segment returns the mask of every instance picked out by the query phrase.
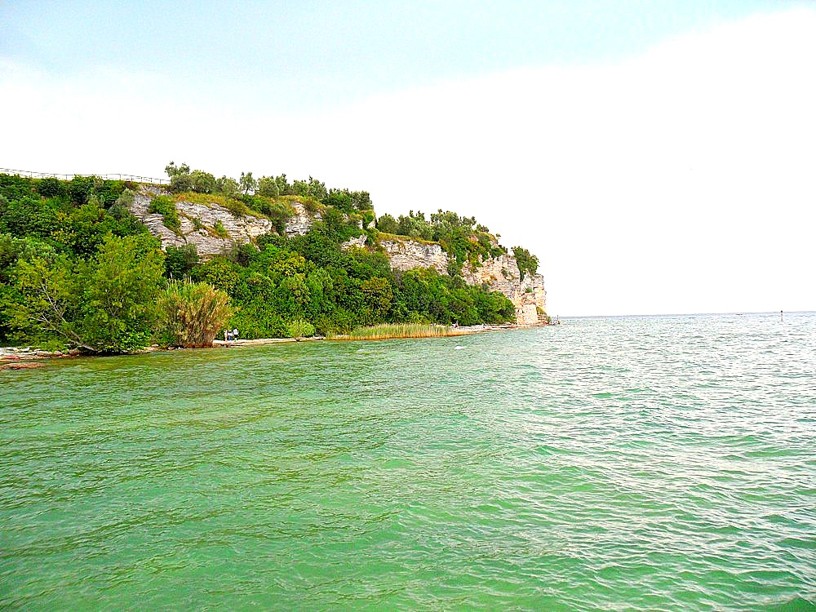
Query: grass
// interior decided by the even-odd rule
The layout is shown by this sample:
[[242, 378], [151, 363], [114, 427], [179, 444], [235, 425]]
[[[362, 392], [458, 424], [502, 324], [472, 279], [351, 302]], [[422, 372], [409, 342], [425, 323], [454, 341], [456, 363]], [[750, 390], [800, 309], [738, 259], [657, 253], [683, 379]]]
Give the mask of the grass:
[[311, 196], [291, 195], [282, 195], [271, 199], [278, 202], [285, 202], [291, 205], [296, 202], [301, 204], [307, 211], [313, 214], [317, 213], [321, 213], [326, 210], [327, 206]]
[[226, 196], [222, 194], [205, 194], [193, 192], [185, 192], [174, 195], [175, 202], [187, 202], [199, 204], [210, 207], [215, 204], [220, 206], [230, 211], [235, 217], [251, 216], [262, 218], [262, 214], [249, 208], [245, 203], [240, 200]]
[[225, 228], [220, 220], [216, 220], [216, 221], [212, 228], [212, 232], [216, 237], [220, 238], [225, 239], [229, 237], [229, 233]]
[[166, 196], [157, 196], [152, 199], [147, 212], [161, 214], [163, 218], [163, 222], [165, 226], [179, 236], [181, 231], [179, 215], [173, 200]]
[[378, 231], [378, 240], [383, 240], [403, 242], [410, 241], [422, 244], [431, 245], [439, 245], [441, 246], [439, 242], [432, 241], [417, 237], [407, 236], [398, 234], [394, 234]]
[[335, 337], [335, 339], [358, 340], [378, 340], [396, 338], [416, 338], [439, 337], [462, 335], [460, 331], [445, 325], [413, 323], [406, 323], [402, 324], [384, 324], [368, 327], [355, 328], [349, 335]]

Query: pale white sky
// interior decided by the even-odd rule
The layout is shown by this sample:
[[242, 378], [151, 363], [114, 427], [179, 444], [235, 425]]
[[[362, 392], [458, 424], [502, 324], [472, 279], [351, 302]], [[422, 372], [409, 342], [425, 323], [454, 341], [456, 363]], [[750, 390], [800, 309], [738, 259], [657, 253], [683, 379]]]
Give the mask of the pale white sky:
[[[443, 208], [474, 216], [500, 234], [505, 245], [523, 244], [540, 257], [552, 315], [667, 313], [816, 309], [816, 287], [813, 282], [816, 184], [816, 7], [797, 3], [760, 3], [759, 10], [675, 28], [613, 53], [608, 46], [593, 55], [495, 64], [483, 72], [475, 68], [442, 71], [425, 80], [416, 75], [402, 84], [391, 75], [381, 89], [373, 76], [356, 93], [326, 85], [320, 103], [304, 104], [291, 90], [299, 82], [292, 78], [279, 88], [263, 82], [263, 69], [233, 77], [228, 95], [224, 94], [224, 76], [213, 75], [212, 83], [187, 81], [169, 63], [124, 64], [121, 58], [69, 67], [58, 65], [55, 50], [38, 46], [38, 53], [16, 54], [0, 45], [0, 110], [4, 116], [0, 152], [0, 166], [51, 172], [122, 172], [160, 177], [167, 161], [185, 162], [220, 175], [287, 173], [293, 179], [312, 175], [332, 186], [369, 190], [379, 214]], [[304, 67], [302, 87], [315, 86]], [[379, 64], [366, 75], [388, 70]], [[140, 49], [119, 49], [123, 57]]]

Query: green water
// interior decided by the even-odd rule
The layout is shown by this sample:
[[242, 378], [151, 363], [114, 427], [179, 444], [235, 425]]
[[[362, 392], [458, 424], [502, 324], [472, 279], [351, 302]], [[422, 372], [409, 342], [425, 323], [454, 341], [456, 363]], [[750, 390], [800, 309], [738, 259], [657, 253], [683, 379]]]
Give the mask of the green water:
[[340, 608], [641, 609], [808, 609], [816, 599], [816, 314], [773, 315], [573, 319], [558, 327], [431, 340], [354, 343], [309, 343], [56, 362], [36, 371], [0, 372], [0, 608], [225, 608], [336, 609]]

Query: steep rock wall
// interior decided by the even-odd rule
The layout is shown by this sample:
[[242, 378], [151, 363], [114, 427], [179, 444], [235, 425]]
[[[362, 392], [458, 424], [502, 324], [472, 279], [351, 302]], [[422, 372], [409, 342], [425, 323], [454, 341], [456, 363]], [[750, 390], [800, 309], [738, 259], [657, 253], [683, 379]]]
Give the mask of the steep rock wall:
[[524, 325], [533, 325], [540, 322], [539, 311], [546, 311], [546, 295], [543, 276], [539, 274], [534, 275], [526, 274], [522, 280], [517, 264], [516, 258], [512, 255], [505, 254], [495, 258], [489, 258], [479, 266], [474, 268], [467, 264], [463, 267], [462, 276], [469, 285], [483, 285], [494, 291], [498, 291], [505, 295], [515, 305], [517, 323]]
[[[543, 276], [527, 274], [522, 280], [514, 255], [505, 254], [495, 258], [489, 258], [474, 268], [468, 264], [463, 267], [462, 276], [469, 285], [483, 286], [492, 291], [497, 291], [505, 295], [515, 306], [517, 323], [524, 325], [533, 325], [542, 321], [539, 311], [544, 312], [546, 308], [546, 295]], [[387, 238], [379, 241], [390, 261], [392, 269], [403, 271], [415, 268], [434, 268], [441, 274], [447, 274], [449, 260], [448, 256], [438, 244], [420, 242], [406, 238], [395, 239]]]
[[[151, 233], [160, 239], [163, 247], [174, 246], [195, 245], [200, 256], [205, 258], [228, 251], [235, 244], [245, 244], [273, 230], [270, 219], [248, 215], [239, 217], [215, 202], [204, 204], [183, 201], [175, 202], [180, 220], [180, 233], [176, 234], [165, 226], [162, 215], [149, 212], [150, 201], [158, 195], [167, 195], [166, 191], [156, 187], [144, 186], [135, 196], [130, 211], [147, 226]], [[300, 202], [291, 202], [295, 213], [287, 222], [285, 232], [287, 236], [303, 235], [308, 232], [314, 220], [320, 218], [320, 213], [310, 214]], [[220, 222], [226, 231], [227, 237], [217, 236], [213, 228]]]
[[294, 215], [286, 222], [285, 232], [288, 237], [300, 235], [306, 235], [314, 222], [322, 218], [320, 212], [310, 213], [306, 209], [300, 202], [295, 201], [291, 203], [294, 210]]
[[[200, 256], [205, 258], [228, 251], [235, 244], [245, 244], [273, 230], [272, 224], [268, 219], [251, 216], [238, 217], [215, 202], [204, 204], [182, 201], [176, 203], [181, 226], [179, 235], [166, 227], [160, 214], [149, 212], [150, 201], [157, 195], [167, 195], [166, 190], [145, 185], [135, 196], [131, 210], [162, 243], [162, 247], [194, 244]], [[542, 275], [527, 275], [521, 280], [515, 257], [506, 254], [488, 259], [475, 268], [465, 264], [462, 271], [463, 278], [470, 285], [485, 286], [488, 290], [501, 292], [515, 305], [517, 323], [530, 326], [540, 321], [539, 311], [546, 310], [546, 293]], [[402, 237], [381, 237], [379, 244], [389, 258], [392, 269], [406, 271], [415, 268], [433, 268], [441, 274], [447, 274], [449, 257], [439, 244], [422, 242]], [[294, 215], [286, 222], [285, 231], [287, 236], [304, 235], [321, 216], [319, 212], [312, 214], [299, 202], [293, 201]], [[365, 235], [344, 244], [344, 248], [365, 246]], [[219, 221], [228, 235], [223, 238], [215, 235], [213, 228]]]
[[392, 269], [404, 271], [419, 267], [428, 268], [434, 268], [441, 274], [446, 274], [449, 261], [448, 257], [439, 244], [423, 243], [408, 239], [384, 239], [379, 242], [389, 258]]

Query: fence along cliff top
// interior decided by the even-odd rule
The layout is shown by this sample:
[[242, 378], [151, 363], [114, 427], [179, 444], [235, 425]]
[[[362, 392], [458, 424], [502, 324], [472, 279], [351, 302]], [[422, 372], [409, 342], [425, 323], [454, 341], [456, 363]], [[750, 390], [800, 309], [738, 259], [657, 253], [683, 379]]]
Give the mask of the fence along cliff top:
[[95, 176], [107, 180], [118, 180], [152, 184], [170, 184], [168, 179], [148, 177], [135, 175], [125, 174], [66, 174], [46, 173], [14, 169], [0, 168], [0, 174], [17, 175], [32, 178], [54, 178], [62, 180], [70, 180], [76, 177], [88, 177]]

